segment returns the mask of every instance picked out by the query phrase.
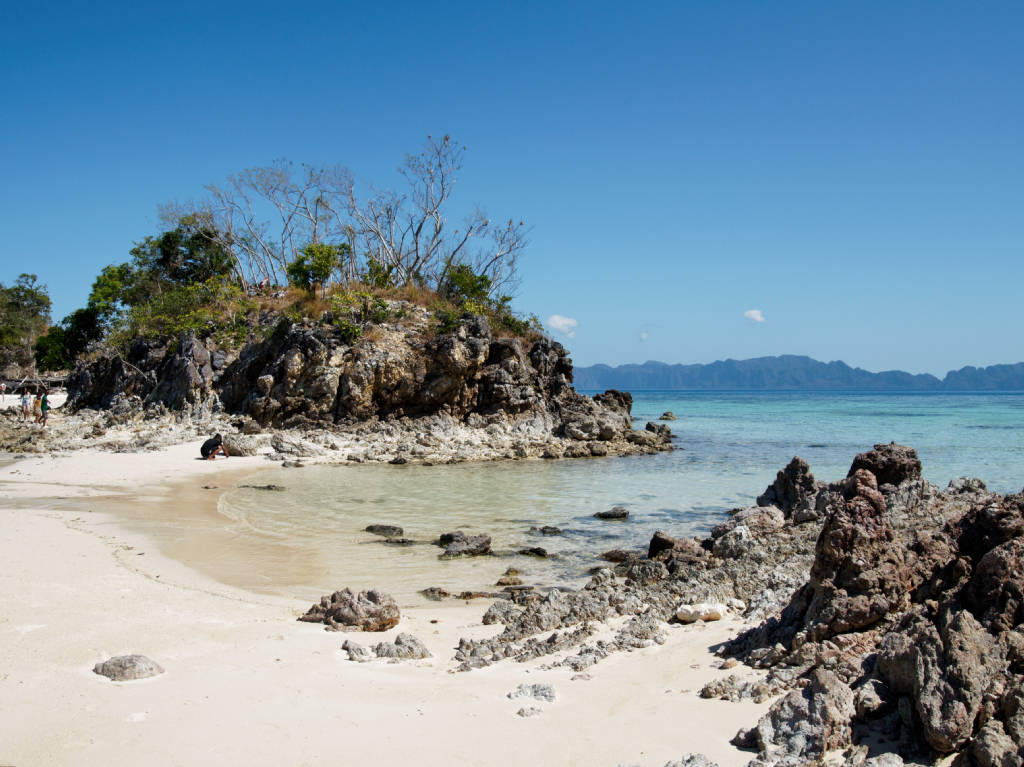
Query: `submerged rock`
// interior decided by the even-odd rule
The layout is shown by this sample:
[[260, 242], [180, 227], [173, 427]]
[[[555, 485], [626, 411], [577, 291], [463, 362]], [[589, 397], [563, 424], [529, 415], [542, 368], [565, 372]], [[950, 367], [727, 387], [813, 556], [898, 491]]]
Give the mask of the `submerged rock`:
[[479, 556], [491, 554], [491, 537], [485, 534], [475, 535], [466, 535], [461, 529], [453, 532], [442, 534], [435, 543], [446, 550], [439, 557], [445, 559], [467, 556]]
[[598, 519], [605, 520], [624, 520], [629, 518], [629, 512], [625, 507], [619, 506], [615, 506], [608, 510], [604, 511], [596, 512], [593, 516]]
[[521, 555], [531, 556], [539, 558], [546, 558], [548, 554], [547, 550], [541, 547], [526, 547], [528, 548], [521, 549], [517, 552]]
[[556, 526], [544, 526], [540, 527], [531, 527], [530, 532], [538, 533], [547, 536], [559, 535], [564, 531]]
[[387, 538], [401, 538], [404, 534], [404, 529], [400, 526], [385, 524], [370, 524], [363, 529], [367, 532]]

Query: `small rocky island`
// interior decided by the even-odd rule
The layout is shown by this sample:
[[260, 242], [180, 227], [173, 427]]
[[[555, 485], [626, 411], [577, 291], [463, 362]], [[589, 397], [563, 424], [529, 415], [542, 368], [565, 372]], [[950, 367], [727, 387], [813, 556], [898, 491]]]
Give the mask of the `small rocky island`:
[[119, 449], [152, 448], [222, 432], [229, 454], [249, 455], [268, 450], [284, 458], [320, 456], [322, 460], [372, 460], [405, 463], [540, 457], [548, 458], [620, 455], [671, 449], [671, 431], [652, 422], [645, 430], [633, 430], [630, 394], [612, 390], [589, 398], [574, 391], [572, 362], [563, 346], [541, 335], [531, 339], [493, 333], [486, 316], [466, 314], [450, 332], [437, 332], [430, 310], [404, 301], [387, 302], [387, 321], [367, 324], [356, 339], [349, 338], [330, 314], [318, 320], [296, 320], [270, 314], [257, 319], [247, 342], [234, 346], [191, 332], [172, 339], [136, 339], [126, 354], [110, 349], [80, 363], [69, 377], [67, 410], [75, 416], [55, 420], [50, 433], [27, 435], [8, 422], [1, 431], [6, 450], [39, 452], [91, 444]]

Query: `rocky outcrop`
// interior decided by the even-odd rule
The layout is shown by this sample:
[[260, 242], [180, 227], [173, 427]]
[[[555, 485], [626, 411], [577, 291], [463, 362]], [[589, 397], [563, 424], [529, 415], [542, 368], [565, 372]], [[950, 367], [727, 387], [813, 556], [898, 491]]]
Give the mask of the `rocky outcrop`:
[[844, 500], [825, 521], [817, 542], [808, 585], [810, 600], [803, 620], [805, 637], [812, 641], [863, 629], [889, 614], [906, 606], [909, 577], [902, 548], [896, 544], [896, 534], [888, 520], [885, 499], [878, 490], [874, 475], [866, 469], [858, 469], [844, 483]]
[[[890, 443], [856, 457], [848, 478], [826, 489], [828, 514], [819, 532], [807, 581], [795, 592], [782, 613], [740, 636], [727, 651], [769, 671], [767, 685], [799, 688], [772, 707], [764, 722], [784, 724], [737, 736], [745, 744], [759, 748], [761, 760], [812, 755], [802, 750], [812, 736], [793, 741], [809, 714], [796, 705], [800, 695], [810, 705], [826, 706], [839, 695], [844, 701], [832, 732], [845, 733], [832, 747], [845, 747], [853, 732], [895, 743], [902, 753], [930, 760], [954, 753], [958, 765], [1024, 763], [1024, 698], [1024, 647], [1021, 606], [1024, 601], [1024, 496], [990, 496], [980, 482], [955, 481], [944, 494], [935, 492], [920, 479], [920, 465], [913, 450]], [[827, 688], [816, 688], [814, 681], [826, 667], [833, 676]], [[866, 764], [864, 753], [853, 748], [849, 764]], [[873, 469], [889, 481], [880, 484]]]
[[350, 661], [365, 662], [377, 658], [388, 659], [392, 661], [425, 659], [433, 656], [420, 639], [410, 634], [400, 632], [393, 642], [380, 642], [371, 649], [349, 640], [344, 641], [341, 649], [348, 654]]
[[[738, 733], [733, 743], [758, 752], [750, 766], [819, 764], [827, 752], [844, 751], [848, 767], [903, 764], [898, 753], [869, 753], [863, 742], [879, 742], [916, 762], [956, 755], [955, 765], [1020, 765], [1024, 758], [1024, 495], [992, 496], [979, 481], [956, 480], [943, 492], [923, 481], [913, 450], [889, 443], [857, 457], [846, 479], [827, 485], [814, 481], [804, 461], [792, 460], [765, 494], [774, 493], [770, 504], [735, 511], [704, 540], [676, 538], [661, 530], [652, 536], [647, 552], [617, 552], [615, 569], [600, 569], [583, 589], [569, 593], [537, 590], [518, 601], [498, 601], [484, 614], [484, 624], [501, 623], [504, 631], [487, 639], [462, 639], [455, 655], [458, 670], [466, 671], [498, 662], [552, 656], [548, 665], [581, 671], [611, 655], [664, 641], [662, 627], [669, 620], [712, 619], [739, 611], [759, 622], [719, 651], [730, 665], [739, 659], [765, 674], [759, 678], [731, 676], [705, 685], [701, 696], [776, 702], [755, 726]], [[617, 626], [613, 639], [594, 637], [601, 623]], [[880, 483], [872, 468], [894, 482]], [[822, 515], [799, 518], [798, 509]]]
[[840, 749], [850, 744], [852, 731], [850, 721], [854, 714], [853, 693], [833, 672], [819, 668], [813, 670], [805, 687], [791, 692], [773, 706], [759, 721], [754, 732], [757, 749], [773, 759], [796, 758], [803, 763], [814, 763], [828, 751]]
[[[572, 363], [563, 346], [545, 337], [531, 342], [518, 338], [495, 337], [485, 317], [467, 315], [454, 332], [434, 335], [426, 309], [392, 301], [394, 314], [404, 314], [404, 320], [370, 326], [354, 341], [334, 325], [265, 317], [240, 349], [221, 348], [211, 339], [190, 334], [167, 342], [137, 340], [124, 357], [114, 351], [79, 366], [69, 379], [69, 409], [120, 409], [155, 415], [174, 413], [193, 420], [207, 420], [220, 414], [232, 416], [246, 429], [350, 430], [356, 425], [438, 417], [484, 430], [499, 429], [493, 436], [509, 442], [510, 457], [530, 455], [533, 443], [544, 442], [551, 457], [578, 457], [671, 449], [671, 434], [667, 427], [648, 426], [654, 430], [632, 431], [631, 398], [627, 393], [612, 391], [589, 398], [572, 389]], [[393, 455], [391, 461], [402, 464], [417, 456]]]
[[814, 509], [816, 497], [820, 487], [814, 478], [806, 461], [799, 457], [794, 457], [784, 469], [778, 472], [775, 482], [767, 488], [765, 492], [757, 498], [757, 506], [776, 506], [788, 517], [793, 517], [795, 513], [802, 512], [806, 514]]
[[435, 543], [445, 550], [439, 557], [443, 559], [449, 559], [462, 557], [487, 555], [491, 553], [491, 536], [484, 534], [466, 535], [463, 531], [460, 530], [442, 534]]
[[321, 598], [320, 602], [312, 606], [299, 620], [308, 622], [323, 623], [327, 625], [328, 630], [386, 631], [398, 624], [400, 616], [398, 605], [389, 595], [374, 589], [354, 593], [351, 589], [346, 588]]
[[848, 476], [852, 476], [859, 470], [867, 470], [874, 475], [879, 485], [889, 485], [898, 486], [907, 481], [920, 479], [922, 466], [914, 449], [894, 443], [876, 444], [872, 450], [856, 456], [851, 466]]

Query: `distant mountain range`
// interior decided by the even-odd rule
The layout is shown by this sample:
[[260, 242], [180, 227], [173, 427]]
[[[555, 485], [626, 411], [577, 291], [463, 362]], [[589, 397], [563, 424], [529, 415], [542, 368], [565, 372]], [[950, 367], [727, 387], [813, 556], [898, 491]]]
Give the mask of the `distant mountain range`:
[[901, 371], [886, 371], [875, 373], [849, 366], [841, 361], [824, 363], [805, 356], [783, 355], [743, 360], [728, 359], [707, 364], [669, 364], [656, 361], [612, 367], [602, 364], [575, 368], [574, 384], [577, 389], [663, 390], [710, 389], [784, 390], [825, 389], [895, 391], [979, 391], [1024, 390], [1024, 363], [994, 365], [983, 368], [969, 366], [950, 372], [942, 379], [929, 374], [912, 374]]

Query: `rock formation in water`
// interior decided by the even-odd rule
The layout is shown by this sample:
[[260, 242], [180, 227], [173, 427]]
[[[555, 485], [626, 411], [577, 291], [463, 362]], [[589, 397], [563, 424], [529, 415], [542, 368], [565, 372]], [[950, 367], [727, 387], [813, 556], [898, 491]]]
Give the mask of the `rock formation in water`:
[[[490, 639], [462, 640], [454, 657], [463, 671], [506, 659], [522, 660], [551, 655], [550, 665], [582, 670], [612, 653], [663, 641], [662, 626], [682, 610], [685, 619], [721, 616], [722, 610], [741, 611], [756, 623], [719, 652], [763, 671], [763, 679], [742, 681], [734, 676], [708, 683], [701, 696], [765, 701], [782, 694], [760, 721], [736, 734], [735, 743], [756, 752], [750, 766], [819, 764], [828, 752], [841, 752], [844, 765], [890, 765], [955, 757], [955, 765], [1019, 765], [1024, 763], [1024, 495], [992, 495], [979, 480], [959, 479], [941, 492], [921, 478], [921, 464], [912, 448], [884, 443], [855, 457], [847, 478], [830, 484], [815, 481], [804, 461], [795, 458], [757, 501], [763, 505], [736, 510], [704, 540], [678, 538], [656, 531], [647, 550], [624, 557], [615, 570], [603, 569], [579, 592], [532, 592], [493, 604], [483, 622], [504, 624], [504, 631]], [[594, 640], [594, 622], [628, 618], [612, 640]]]
[[[632, 430], [631, 395], [613, 390], [594, 397], [581, 396], [572, 387], [573, 367], [563, 346], [543, 337], [532, 342], [494, 335], [485, 317], [467, 315], [454, 332], [435, 334], [427, 310], [403, 304], [402, 320], [374, 325], [353, 342], [330, 323], [295, 322], [280, 317], [263, 338], [232, 350], [190, 334], [169, 343], [138, 339], [124, 357], [111, 352], [79, 366], [70, 377], [68, 409], [80, 411], [87, 408], [155, 417], [168, 413], [198, 421], [227, 417], [241, 430], [252, 433], [273, 429], [344, 432], [366, 424], [431, 423], [427, 429], [413, 426], [411, 431], [436, 431], [441, 422], [478, 428], [487, 437], [519, 437], [521, 456], [544, 453], [545, 457], [577, 457], [670, 449], [671, 431], [650, 423], [644, 431]], [[546, 441], [547, 449], [534, 451], [529, 445]], [[406, 463], [410, 456], [396, 455], [393, 462]]]

